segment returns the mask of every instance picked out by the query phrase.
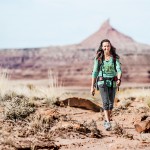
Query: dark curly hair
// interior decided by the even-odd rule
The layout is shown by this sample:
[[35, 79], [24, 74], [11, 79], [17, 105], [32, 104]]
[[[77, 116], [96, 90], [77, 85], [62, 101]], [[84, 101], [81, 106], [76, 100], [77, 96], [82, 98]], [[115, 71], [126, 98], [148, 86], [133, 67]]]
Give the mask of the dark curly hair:
[[102, 40], [98, 49], [96, 53], [96, 59], [100, 60], [98, 61], [103, 61], [104, 59], [104, 52], [102, 48], [103, 43], [106, 42], [110, 43], [111, 49], [110, 50], [110, 54], [114, 57], [118, 59], [120, 58], [118, 54], [116, 54], [116, 48], [112, 46], [111, 42], [107, 39], [103, 39], [105, 40]]

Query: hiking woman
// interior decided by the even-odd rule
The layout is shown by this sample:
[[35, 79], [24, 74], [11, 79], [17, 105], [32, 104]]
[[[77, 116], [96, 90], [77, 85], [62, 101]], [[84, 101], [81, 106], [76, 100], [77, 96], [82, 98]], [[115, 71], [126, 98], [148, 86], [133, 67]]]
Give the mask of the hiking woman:
[[103, 39], [105, 40], [102, 40], [98, 49], [97, 52], [96, 56], [94, 60], [94, 65], [92, 74], [92, 78], [91, 93], [93, 96], [95, 93], [95, 85], [97, 82], [97, 86], [100, 91], [101, 98], [102, 98], [104, 113], [105, 117], [104, 126], [106, 130], [109, 130], [111, 127], [111, 122], [110, 124], [111, 118], [111, 113], [113, 108], [114, 100], [116, 92], [117, 87], [119, 87], [121, 83], [121, 74], [122, 76], [121, 66], [119, 61], [119, 57], [116, 53], [116, 48], [113, 47], [111, 43], [108, 39]]

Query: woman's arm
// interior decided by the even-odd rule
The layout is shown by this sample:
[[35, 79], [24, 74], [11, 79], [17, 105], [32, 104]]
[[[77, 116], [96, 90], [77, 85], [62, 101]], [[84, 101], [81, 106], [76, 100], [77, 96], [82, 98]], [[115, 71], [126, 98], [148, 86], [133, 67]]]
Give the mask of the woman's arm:
[[122, 74], [123, 73], [118, 73], [117, 76], [118, 79], [121, 80]]
[[92, 76], [92, 80], [91, 87], [96, 87], [94, 86], [96, 82], [96, 78], [93, 78]]
[[120, 86], [121, 82], [122, 73], [121, 64], [118, 58], [116, 61], [116, 64], [117, 76], [118, 79], [116, 83], [117, 83], [117, 86]]
[[98, 64], [99, 66], [98, 61], [95, 57], [94, 62], [94, 64], [92, 74], [92, 78], [96, 78], [97, 77], [99, 72], [98, 71]]
[[95, 86], [94, 86], [96, 82], [96, 78], [98, 75], [98, 61], [95, 57], [94, 61], [94, 65], [92, 73], [92, 77], [91, 86], [91, 94], [94, 95], [95, 93]]
[[118, 73], [117, 76], [118, 79], [116, 83], [117, 83], [117, 86], [120, 86], [121, 82], [121, 79], [122, 73]]
[[97, 79], [92, 77], [91, 92], [91, 93], [94, 97], [95, 91], [95, 85], [94, 87], [96, 80]]

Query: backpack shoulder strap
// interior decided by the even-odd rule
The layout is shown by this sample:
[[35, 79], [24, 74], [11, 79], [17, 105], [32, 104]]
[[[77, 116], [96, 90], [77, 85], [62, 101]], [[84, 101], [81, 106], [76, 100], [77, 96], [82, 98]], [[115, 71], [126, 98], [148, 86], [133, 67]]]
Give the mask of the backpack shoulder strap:
[[101, 69], [101, 65], [102, 67], [103, 60], [98, 59], [98, 73]]
[[114, 67], [116, 72], [117, 72], [116, 67], [116, 56], [114, 56], [113, 59]]

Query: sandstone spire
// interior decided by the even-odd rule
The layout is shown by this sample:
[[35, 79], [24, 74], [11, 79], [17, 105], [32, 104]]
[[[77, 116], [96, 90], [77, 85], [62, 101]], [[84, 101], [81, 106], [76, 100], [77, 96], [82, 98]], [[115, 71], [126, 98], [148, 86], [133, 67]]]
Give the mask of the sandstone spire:
[[147, 49], [147, 45], [146, 44], [142, 44], [138, 43], [135, 41], [130, 37], [118, 31], [110, 25], [110, 21], [108, 18], [101, 26], [98, 31], [97, 31], [81, 42], [80, 45], [82, 48], [89, 49], [97, 49], [99, 46], [101, 40], [105, 39], [109, 39], [114, 47], [116, 47], [122, 53], [137, 52], [141, 50], [142, 49]]

